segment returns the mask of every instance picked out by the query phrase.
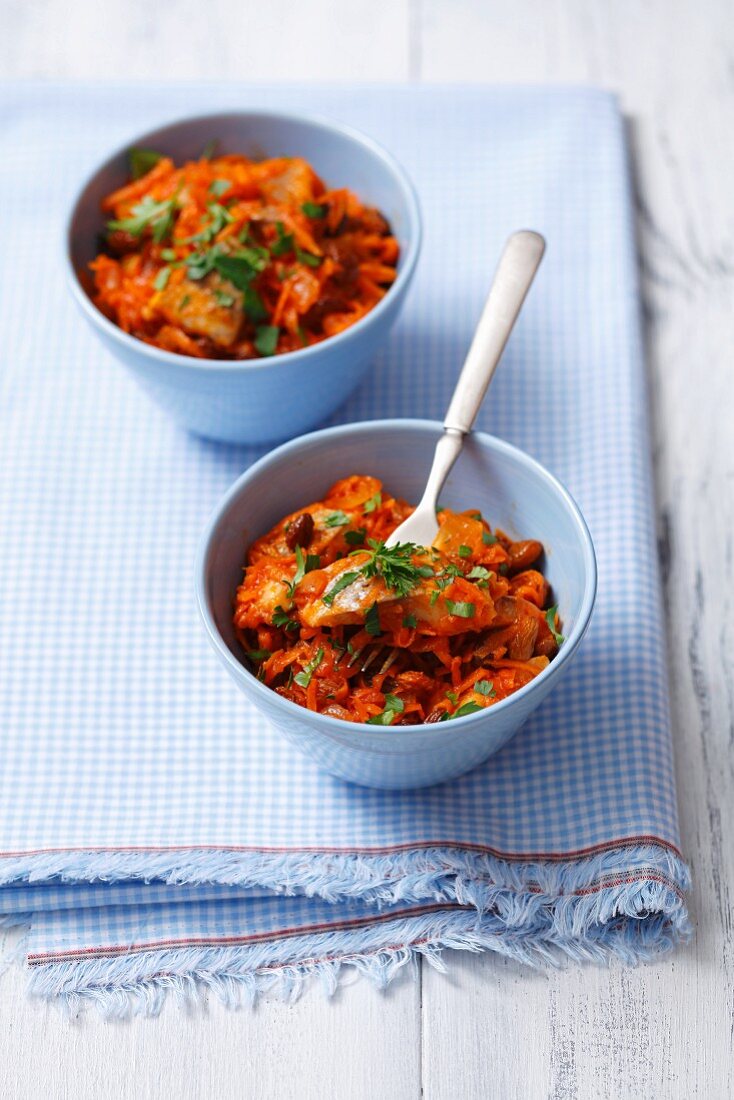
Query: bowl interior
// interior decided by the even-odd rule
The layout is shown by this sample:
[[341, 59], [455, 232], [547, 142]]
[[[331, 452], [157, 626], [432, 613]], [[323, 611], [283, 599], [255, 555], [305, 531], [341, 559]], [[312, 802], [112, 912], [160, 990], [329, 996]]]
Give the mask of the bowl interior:
[[[214, 525], [203, 562], [204, 599], [217, 630], [232, 655], [240, 662], [243, 655], [232, 626], [233, 595], [241, 577], [246, 548], [287, 513], [319, 499], [336, 479], [355, 473], [371, 474], [381, 479], [390, 492], [414, 504], [421, 497], [441, 425], [423, 421], [391, 421], [349, 425], [316, 433], [286, 444], [257, 464], [231, 490]], [[571, 499], [552, 477], [523, 453], [485, 434], [471, 435], [443, 490], [441, 504], [457, 510], [478, 507], [490, 524], [518, 538], [538, 538], [547, 549], [543, 568], [557, 601], [569, 652], [573, 647], [574, 635], [583, 631], [593, 602], [595, 575], [593, 551], [585, 525]]]
[[256, 159], [278, 156], [298, 156], [306, 158], [329, 187], [347, 186], [368, 204], [379, 208], [389, 221], [401, 247], [399, 271], [411, 264], [417, 241], [417, 209], [410, 184], [393, 159], [369, 139], [339, 126], [305, 118], [253, 112], [210, 115], [171, 124], [137, 137], [108, 159], [87, 183], [76, 202], [69, 228], [69, 255], [74, 271], [82, 274], [98, 252], [104, 222], [99, 206], [104, 196], [127, 181], [129, 174], [127, 151], [131, 146], [149, 148], [171, 156], [176, 162], [198, 158], [209, 143], [215, 139], [218, 153], [242, 153]]

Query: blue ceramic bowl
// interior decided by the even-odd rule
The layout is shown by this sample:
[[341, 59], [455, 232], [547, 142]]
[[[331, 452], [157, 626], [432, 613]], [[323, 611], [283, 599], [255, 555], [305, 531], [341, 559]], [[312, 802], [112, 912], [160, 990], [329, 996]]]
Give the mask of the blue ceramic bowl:
[[293, 744], [332, 774], [361, 785], [383, 788], [411, 788], [434, 784], [461, 775], [497, 752], [536, 709], [567, 668], [588, 626], [596, 591], [596, 562], [590, 535], [576, 504], [555, 478], [525, 453], [487, 434], [471, 434], [440, 498], [444, 505], [458, 510], [477, 506], [492, 524], [517, 537], [538, 538], [546, 548], [546, 573], [557, 601], [566, 639], [555, 659], [529, 685], [484, 711], [443, 723], [381, 729], [315, 714], [283, 698], [259, 682], [249, 670], [232, 626], [233, 596], [241, 579], [246, 547], [286, 514], [320, 498], [336, 478], [357, 472], [378, 476], [392, 493], [414, 503], [421, 497], [441, 425], [419, 420], [387, 420], [341, 426], [313, 433], [277, 448], [244, 473], [221, 502], [204, 535], [196, 569], [197, 598], [206, 629], [220, 659], [248, 698]]
[[[67, 230], [67, 257], [72, 292], [83, 313], [105, 346], [132, 372], [147, 392], [182, 425], [201, 435], [228, 442], [259, 443], [290, 437], [314, 426], [339, 406], [357, 385], [399, 313], [414, 272], [420, 248], [421, 224], [417, 199], [409, 178], [391, 155], [367, 137], [341, 124], [295, 115], [255, 112], [208, 115], [180, 121], [136, 137], [111, 156], [85, 183], [73, 207]], [[213, 138], [221, 152], [238, 152], [259, 158], [278, 155], [304, 156], [327, 184], [348, 186], [364, 201], [380, 209], [389, 220], [401, 247], [397, 280], [379, 304], [357, 324], [316, 346], [266, 359], [243, 361], [203, 360], [163, 351], [126, 334], [99, 311], [89, 296], [88, 264], [98, 252], [104, 220], [99, 207], [103, 197], [128, 179], [127, 152], [131, 146], [151, 148], [172, 156], [176, 162], [197, 157]]]

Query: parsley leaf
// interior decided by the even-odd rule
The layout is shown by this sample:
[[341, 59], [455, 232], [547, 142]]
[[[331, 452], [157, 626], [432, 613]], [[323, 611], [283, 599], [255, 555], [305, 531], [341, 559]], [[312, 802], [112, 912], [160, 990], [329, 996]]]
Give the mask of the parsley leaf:
[[405, 703], [400, 698], [390, 693], [386, 693], [385, 698], [385, 708], [382, 712], [367, 719], [367, 724], [384, 725], [390, 726], [393, 722], [393, 718], [404, 712]]
[[375, 637], [381, 635], [381, 630], [378, 607], [375, 601], [368, 611], [365, 618], [364, 628], [369, 635]]
[[559, 646], [565, 641], [565, 637], [556, 628], [556, 621], [558, 609], [557, 604], [545, 611], [545, 616], [546, 622], [550, 630], [557, 645]]
[[491, 698], [496, 696], [496, 692], [493, 687], [493, 681], [483, 680], [485, 679], [477, 681], [474, 685], [474, 691], [480, 694]]
[[267, 319], [269, 315], [268, 311], [260, 295], [257, 290], [250, 286], [246, 286], [244, 290], [244, 309], [247, 316], [253, 323], [258, 323]]
[[324, 654], [324, 649], [320, 646], [315, 656], [306, 665], [303, 670], [294, 676], [294, 681], [304, 689], [308, 687], [311, 681], [313, 674], [322, 662]]
[[167, 266], [160, 269], [155, 278], [153, 283], [154, 287], [157, 291], [163, 291], [167, 285], [171, 272], [171, 266]]
[[482, 537], [483, 543], [487, 546], [496, 544], [498, 540], [496, 536], [487, 531], [482, 531]]
[[302, 211], [310, 218], [323, 218], [328, 212], [328, 205], [311, 202], [304, 202], [301, 207]]
[[339, 510], [326, 517], [324, 521], [324, 526], [328, 528], [347, 526], [350, 522], [350, 518], [344, 511]]
[[453, 714], [446, 712], [442, 715], [440, 721], [444, 721], [462, 717], [485, 709], [482, 706], [470, 701], [463, 704]]
[[218, 252], [212, 258], [212, 265], [222, 277], [231, 282], [238, 290], [246, 291], [258, 270], [251, 262], [250, 257], [241, 252], [234, 255], [224, 255]]
[[297, 545], [295, 549], [295, 553], [297, 568], [295, 573], [287, 589], [288, 598], [292, 600], [294, 596], [296, 588], [303, 578], [306, 572], [306, 558], [301, 547]]
[[130, 170], [133, 181], [137, 181], [148, 173], [162, 158], [162, 154], [143, 148], [131, 148], [128, 153], [128, 157]]
[[146, 229], [150, 229], [152, 237], [155, 243], [160, 243], [171, 230], [173, 222], [173, 214], [177, 201], [176, 196], [170, 199], [157, 202], [150, 196], [146, 196], [132, 208], [130, 217], [122, 219], [108, 221], [107, 226], [108, 230], [125, 232], [135, 237], [140, 236]]
[[352, 584], [358, 579], [360, 574], [355, 571], [346, 571], [340, 575], [329, 591], [322, 597], [322, 601], [328, 606], [332, 605], [336, 596], [345, 588]]
[[419, 551], [419, 547], [411, 543], [400, 543], [388, 548], [383, 541], [368, 538], [368, 544], [372, 551], [370, 557], [360, 568], [359, 572], [366, 578], [381, 576], [387, 588], [393, 591], [399, 596], [407, 596], [416, 586], [422, 574], [412, 560], [413, 555]]
[[213, 181], [208, 190], [217, 197], [221, 197], [232, 185], [228, 179], [218, 178]]
[[215, 289], [214, 296], [217, 304], [225, 308], [228, 308], [234, 305], [235, 300], [233, 296], [219, 289]]
[[482, 566], [473, 566], [470, 572], [466, 575], [466, 579], [471, 580], [488, 580], [492, 575], [491, 571]]
[[446, 597], [445, 601], [449, 614], [463, 618], [472, 618], [475, 613], [475, 604], [467, 602], [454, 602]]
[[196, 281], [203, 279], [214, 269], [216, 260], [219, 255], [219, 251], [215, 248], [205, 252], [196, 251], [190, 254], [186, 259], [187, 274], [189, 279]]
[[417, 627], [417, 622], [416, 618], [413, 614], [409, 614], [404, 617], [402, 621], [402, 625], [407, 628], [414, 629]]
[[274, 626], [282, 628], [288, 631], [293, 631], [298, 629], [299, 624], [290, 618], [281, 605], [277, 605], [274, 611], [272, 622]]
[[276, 222], [276, 228], [277, 236], [276, 240], [271, 246], [271, 253], [275, 256], [282, 256], [294, 250], [294, 238], [292, 233], [286, 235], [284, 226], [282, 222]]
[[264, 649], [258, 649], [254, 650], [250, 650], [246, 651], [246, 656], [254, 662], [260, 662], [267, 659], [271, 656], [271, 651]]
[[349, 545], [358, 546], [364, 543], [366, 535], [366, 528], [362, 527], [357, 529], [346, 531], [344, 535], [346, 541]]
[[377, 508], [381, 506], [382, 500], [382, 495], [380, 491], [378, 491], [363, 504], [363, 513], [368, 514], [374, 512]]
[[470, 547], [464, 544], [461, 544], [458, 549], [458, 554], [462, 559], [470, 557], [472, 552]]
[[299, 262], [314, 268], [319, 266], [322, 262], [322, 257], [313, 254], [303, 250], [296, 244], [295, 249], [296, 257]]
[[473, 702], [470, 701], [463, 704], [457, 710], [452, 717], [457, 718], [483, 710], [483, 707]]
[[269, 356], [275, 353], [279, 336], [279, 328], [276, 326], [263, 325], [258, 327], [256, 331], [256, 337], [254, 343], [257, 350], [264, 356]]

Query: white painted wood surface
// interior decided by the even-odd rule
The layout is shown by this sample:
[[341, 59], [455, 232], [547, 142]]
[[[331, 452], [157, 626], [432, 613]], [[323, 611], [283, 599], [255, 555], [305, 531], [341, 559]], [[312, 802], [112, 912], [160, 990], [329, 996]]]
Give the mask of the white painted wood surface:
[[294, 1006], [266, 1002], [254, 1013], [227, 1013], [213, 1003], [204, 1016], [184, 1015], [170, 1004], [160, 1020], [110, 1026], [91, 1017], [80, 1027], [23, 998], [23, 973], [13, 968], [0, 984], [1, 1097], [141, 1098], [193, 1097], [448, 1098], [587, 1100], [594, 1097], [723, 1098], [734, 1094], [732, 1031], [734, 1000], [731, 887], [734, 858], [734, 575], [734, 370], [731, 363], [734, 340], [734, 14], [729, 0], [361, 0], [262, 3], [180, 0], [157, 6], [143, 0], [5, 0], [0, 11], [0, 72], [7, 77], [157, 77], [336, 79], [595, 83], [618, 91], [630, 121], [639, 187], [639, 221], [653, 406], [661, 556], [665, 569], [683, 845], [694, 870], [694, 942], [666, 962], [634, 971], [587, 969], [542, 975], [492, 957], [454, 956], [448, 978], [424, 968], [416, 981], [405, 975], [385, 996], [359, 981], [327, 1003], [316, 990]]

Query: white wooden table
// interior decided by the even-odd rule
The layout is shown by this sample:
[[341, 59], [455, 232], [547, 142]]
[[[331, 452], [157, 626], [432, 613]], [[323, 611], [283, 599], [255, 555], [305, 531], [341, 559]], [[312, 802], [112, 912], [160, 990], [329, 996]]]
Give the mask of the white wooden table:
[[694, 869], [694, 941], [667, 961], [634, 971], [590, 969], [541, 974], [495, 957], [453, 956], [448, 978], [425, 967], [416, 981], [405, 975], [385, 996], [359, 981], [327, 1002], [315, 991], [293, 1006], [265, 1002], [254, 1012], [228, 1013], [213, 1003], [203, 1015], [187, 1017], [170, 1004], [160, 1020], [111, 1025], [90, 1017], [80, 1026], [24, 999], [22, 971], [11, 969], [0, 986], [0, 1096], [11, 1098], [192, 1097], [405, 1098], [482, 1098], [723, 1097], [734, 1095], [732, 1032], [734, 1001], [731, 887], [734, 858], [734, 573], [734, 364], [734, 140], [734, 22], [730, 0], [315, 0], [176, 1], [158, 6], [147, 0], [6, 0], [0, 11], [0, 72], [9, 77], [160, 77], [325, 80], [398, 80], [595, 83], [618, 91], [629, 120], [639, 188], [639, 227], [654, 416], [660, 548], [666, 584], [680, 805], [685, 852]]

